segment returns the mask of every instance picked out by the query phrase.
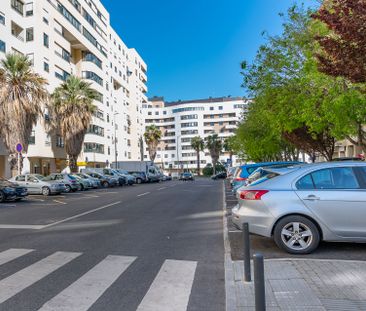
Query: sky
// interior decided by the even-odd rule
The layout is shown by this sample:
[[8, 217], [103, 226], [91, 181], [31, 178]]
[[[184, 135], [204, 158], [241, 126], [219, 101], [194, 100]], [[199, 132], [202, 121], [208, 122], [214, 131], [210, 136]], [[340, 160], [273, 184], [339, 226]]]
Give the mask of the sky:
[[[121, 0], [101, 0], [104, 5], [110, 13], [111, 24], [127, 45], [136, 49], [148, 65], [148, 97], [162, 96], [168, 101], [184, 100], [226, 96], [246, 96], [245, 90], [241, 86], [240, 63], [245, 60], [250, 62], [254, 57], [259, 46], [264, 42], [263, 30], [272, 35], [281, 33], [283, 19], [279, 15], [294, 3], [301, 1], [287, 0], [135, 0], [131, 1]], [[307, 5], [314, 5], [315, 1], [304, 0]]]

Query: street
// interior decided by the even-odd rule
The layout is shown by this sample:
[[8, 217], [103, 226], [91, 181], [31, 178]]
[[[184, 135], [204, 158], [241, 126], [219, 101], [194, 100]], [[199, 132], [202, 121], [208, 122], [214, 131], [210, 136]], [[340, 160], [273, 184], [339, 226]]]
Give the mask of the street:
[[119, 188], [102, 189], [49, 197], [31, 196], [24, 202], [1, 204], [0, 228], [2, 237], [0, 247], [0, 310], [142, 310], [199, 310], [220, 311], [225, 309], [224, 258], [222, 215], [222, 183], [204, 179], [199, 179], [193, 182], [182, 182], [176, 181]]

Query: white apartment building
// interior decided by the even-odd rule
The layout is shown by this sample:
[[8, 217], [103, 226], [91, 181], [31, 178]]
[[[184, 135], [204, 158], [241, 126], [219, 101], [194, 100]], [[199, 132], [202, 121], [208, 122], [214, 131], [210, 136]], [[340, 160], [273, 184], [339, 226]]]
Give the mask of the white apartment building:
[[[185, 169], [188, 170], [194, 170], [197, 166], [197, 155], [191, 146], [191, 139], [196, 136], [204, 138], [216, 132], [222, 140], [233, 135], [240, 121], [248, 110], [249, 101], [241, 98], [221, 97], [223, 98], [211, 98], [200, 100], [169, 102], [164, 102], [163, 98], [155, 97], [150, 100], [148, 104], [144, 104], [145, 126], [153, 124], [157, 126], [162, 132], [162, 138], [158, 148], [155, 163], [160, 166], [165, 170], [173, 171]], [[201, 168], [205, 167], [207, 163], [212, 163], [209, 152], [206, 149], [201, 155]], [[230, 156], [228, 152], [223, 152], [219, 159], [223, 163], [227, 163]], [[148, 151], [145, 145], [145, 160], [149, 160]], [[235, 155], [233, 157], [233, 166], [238, 161]]]
[[[0, 58], [11, 52], [27, 55], [33, 62], [34, 70], [48, 80], [48, 89], [50, 93], [71, 74], [81, 77], [92, 83], [92, 87], [101, 94], [95, 103], [98, 108], [85, 139], [83, 151], [79, 159], [79, 166], [103, 166], [116, 160], [140, 160], [139, 138], [143, 133], [143, 125], [142, 105], [147, 103], [146, 91], [147, 67], [135, 49], [128, 48], [111, 26], [109, 14], [99, 0], [1, 0], [0, 13]], [[60, 171], [66, 166], [66, 157], [63, 140], [59, 135], [51, 136], [46, 132], [40, 121], [33, 131], [27, 155], [30, 162], [30, 171], [34, 173], [47, 174], [51, 172]], [[7, 152], [0, 142], [0, 176], [10, 176], [7, 158]], [[48, 116], [46, 111], [44, 117], [47, 123]]]

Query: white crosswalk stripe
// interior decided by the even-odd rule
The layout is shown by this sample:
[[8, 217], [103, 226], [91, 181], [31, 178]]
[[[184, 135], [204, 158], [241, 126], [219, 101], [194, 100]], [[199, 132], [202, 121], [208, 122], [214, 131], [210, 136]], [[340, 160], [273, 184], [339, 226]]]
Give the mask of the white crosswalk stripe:
[[31, 249], [9, 249], [0, 253], [0, 265], [2, 265], [13, 260], [25, 255], [34, 251]]
[[138, 311], [186, 311], [188, 304], [192, 286], [193, 284], [197, 262], [190, 261], [166, 260], [162, 266], [159, 272], [137, 310]]
[[38, 310], [43, 311], [81, 311], [88, 310], [93, 304], [116, 280], [132, 263], [137, 257], [113, 256], [107, 256], [107, 257], [75, 282], [68, 287], [59, 294], [49, 301], [41, 308]]
[[81, 253], [62, 252], [57, 252], [29, 266], [4, 279], [0, 281], [0, 303], [2, 303], [23, 290], [36, 282], [40, 280], [69, 262], [77, 257], [81, 255]]

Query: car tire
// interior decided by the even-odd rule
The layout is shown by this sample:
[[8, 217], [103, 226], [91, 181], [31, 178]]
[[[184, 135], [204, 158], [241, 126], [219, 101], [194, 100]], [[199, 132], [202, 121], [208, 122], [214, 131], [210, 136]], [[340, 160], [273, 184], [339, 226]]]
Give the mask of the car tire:
[[108, 188], [109, 187], [109, 183], [106, 181], [105, 180], [102, 184], [102, 185], [104, 188]]
[[24, 199], [22, 198], [16, 198], [15, 201], [18, 202], [22, 201]]
[[80, 184], [80, 191], [85, 191], [86, 190], [83, 184]]
[[320, 242], [320, 233], [318, 228], [314, 222], [307, 218], [302, 216], [294, 215], [285, 217], [279, 221], [276, 225], [274, 229], [274, 240], [278, 247], [291, 254], [308, 254], [313, 252], [318, 246]]
[[65, 191], [66, 193], [70, 193], [72, 190], [70, 185], [65, 185], [66, 190]]
[[42, 195], [47, 196], [49, 196], [51, 192], [49, 188], [47, 187], [43, 187], [42, 190]]
[[142, 182], [143, 181], [139, 178], [137, 178], [136, 181], [137, 184], [141, 184]]
[[0, 192], [0, 203], [3, 203], [5, 200], [5, 196], [1, 190]]

